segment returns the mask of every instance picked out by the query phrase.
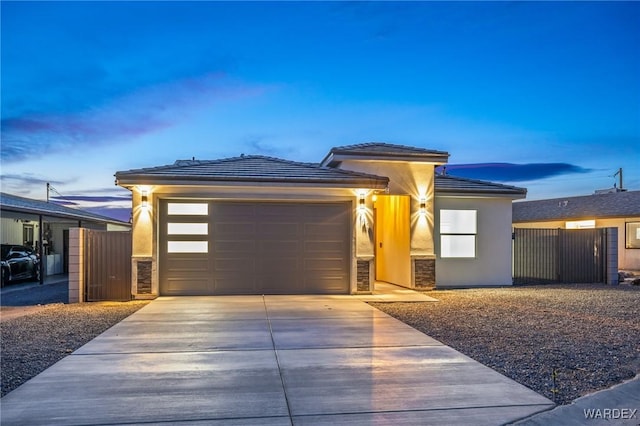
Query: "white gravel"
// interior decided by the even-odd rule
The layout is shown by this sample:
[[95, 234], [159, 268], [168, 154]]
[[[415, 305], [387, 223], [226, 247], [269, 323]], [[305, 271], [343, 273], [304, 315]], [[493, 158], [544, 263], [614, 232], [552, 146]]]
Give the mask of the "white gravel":
[[20, 309], [20, 315], [15, 315], [15, 310], [3, 310], [0, 323], [1, 341], [0, 363], [1, 377], [1, 396], [5, 395], [83, 345], [112, 326], [133, 313], [148, 303], [148, 301], [133, 301], [129, 302], [106, 302], [79, 304], [53, 304], [41, 306], [36, 309]]
[[375, 307], [393, 316], [560, 404], [566, 404], [583, 395], [612, 386], [640, 373], [640, 286], [621, 285], [615, 286], [581, 284], [483, 289], [430, 291], [426, 293], [440, 301], [423, 303], [370, 303]]

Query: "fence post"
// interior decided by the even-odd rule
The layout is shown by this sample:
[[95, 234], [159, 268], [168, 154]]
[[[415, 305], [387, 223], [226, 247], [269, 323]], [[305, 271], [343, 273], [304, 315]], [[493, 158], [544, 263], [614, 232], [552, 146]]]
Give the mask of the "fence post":
[[606, 283], [610, 285], [618, 285], [619, 281], [618, 274], [618, 227], [611, 227], [606, 229], [606, 270], [607, 272]]
[[68, 303], [81, 303], [85, 301], [84, 298], [85, 267], [84, 262], [85, 238], [85, 228], [70, 228], [69, 235], [69, 278], [68, 282], [69, 298]]

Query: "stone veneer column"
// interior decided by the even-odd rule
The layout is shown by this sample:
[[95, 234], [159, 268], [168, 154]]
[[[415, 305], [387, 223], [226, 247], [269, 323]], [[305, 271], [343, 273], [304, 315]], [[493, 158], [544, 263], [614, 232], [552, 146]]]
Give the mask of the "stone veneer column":
[[412, 279], [415, 290], [429, 290], [435, 288], [436, 284], [436, 275], [435, 264], [436, 260], [435, 257], [429, 256], [423, 256], [417, 257], [412, 257]]
[[372, 280], [373, 276], [372, 271], [372, 259], [357, 259], [357, 293], [370, 293], [373, 291], [372, 286]]
[[152, 286], [154, 271], [154, 263], [151, 257], [132, 258], [132, 293], [135, 299], [153, 299], [157, 296], [153, 294]]

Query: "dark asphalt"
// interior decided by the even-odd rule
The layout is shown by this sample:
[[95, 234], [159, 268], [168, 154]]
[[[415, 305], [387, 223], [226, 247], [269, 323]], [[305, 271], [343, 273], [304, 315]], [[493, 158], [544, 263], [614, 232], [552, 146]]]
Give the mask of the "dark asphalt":
[[41, 305], [55, 303], [68, 303], [68, 281], [64, 280], [49, 284], [46, 283], [42, 285], [32, 282], [25, 282], [9, 284], [0, 291], [0, 306], [26, 306]]

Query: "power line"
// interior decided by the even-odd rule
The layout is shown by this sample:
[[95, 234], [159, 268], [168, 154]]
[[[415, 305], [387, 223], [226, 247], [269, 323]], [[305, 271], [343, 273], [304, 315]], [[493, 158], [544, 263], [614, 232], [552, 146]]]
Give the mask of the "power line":
[[57, 196], [58, 198], [62, 198], [64, 200], [71, 202], [68, 198], [63, 195], [55, 188], [48, 182], [47, 183], [47, 202], [51, 201], [50, 200], [50, 193], [53, 192], [58, 195]]

